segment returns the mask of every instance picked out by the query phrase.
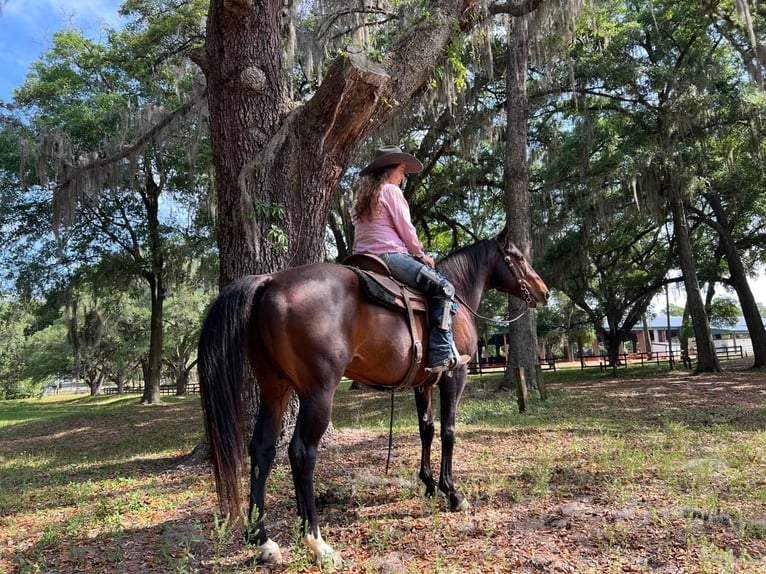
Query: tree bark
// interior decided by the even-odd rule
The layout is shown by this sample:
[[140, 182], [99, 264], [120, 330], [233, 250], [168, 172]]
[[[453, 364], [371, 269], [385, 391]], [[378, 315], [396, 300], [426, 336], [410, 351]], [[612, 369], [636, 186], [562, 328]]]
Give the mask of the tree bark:
[[697, 361], [696, 372], [720, 372], [721, 368], [715, 350], [708, 318], [704, 308], [694, 262], [686, 217], [679, 190], [674, 187], [670, 191], [668, 199], [672, 214], [680, 267], [682, 272], [687, 298], [687, 303], [692, 319], [697, 355]]
[[[324, 230], [332, 198], [339, 181], [367, 136], [424, 85], [458, 27], [469, 17], [462, 12], [470, 4], [457, 0], [431, 1], [430, 16], [412, 28], [386, 56], [381, 64], [371, 61], [358, 49], [351, 47], [333, 62], [313, 97], [306, 103], [291, 102], [286, 88], [281, 47], [281, 1], [259, 0], [248, 3], [230, 1], [212, 1], [208, 17], [205, 61], [216, 186], [218, 196], [217, 229], [221, 261], [220, 286], [249, 273], [262, 273], [320, 260], [324, 253]], [[280, 235], [288, 242], [279, 244]]]
[[149, 285], [151, 300], [150, 333], [150, 342], [143, 396], [141, 400], [142, 404], [157, 404], [161, 402], [160, 390], [163, 343], [163, 316], [165, 293], [163, 277], [164, 262], [159, 217], [159, 199], [161, 192], [161, 188], [155, 181], [151, 171], [147, 169], [146, 178], [146, 184], [142, 194], [147, 216], [148, 230], [148, 268], [143, 274]]
[[756, 302], [747, 280], [747, 275], [734, 239], [732, 235], [732, 228], [719, 196], [713, 193], [705, 195], [716, 217], [714, 227], [719, 236], [726, 260], [729, 268], [730, 278], [729, 283], [736, 291], [750, 336], [753, 348], [754, 358], [754, 368], [766, 368], [766, 331]]
[[642, 328], [644, 340], [644, 345], [648, 360], [651, 360], [653, 356], [652, 349], [652, 342], [650, 338], [647, 317], [645, 313], [642, 316]]
[[[510, 19], [508, 26], [508, 50], [506, 82], [507, 102], [505, 172], [506, 220], [508, 227], [508, 236], [529, 260], [532, 256], [532, 248], [530, 224], [529, 180], [527, 162], [527, 136], [529, 112], [527, 85], [529, 42], [528, 16]], [[500, 386], [504, 388], [514, 386], [513, 367], [523, 367], [527, 386], [534, 388], [536, 384], [537, 342], [535, 313], [527, 312], [518, 320], [509, 325], [509, 355], [508, 366]], [[509, 315], [515, 317], [526, 308], [526, 303], [509, 295]]]

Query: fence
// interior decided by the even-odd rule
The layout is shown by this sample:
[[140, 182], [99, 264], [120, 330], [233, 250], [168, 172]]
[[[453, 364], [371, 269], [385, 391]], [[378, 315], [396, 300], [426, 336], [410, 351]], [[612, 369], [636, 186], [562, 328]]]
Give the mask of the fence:
[[[122, 392], [124, 394], [140, 394], [144, 392], [143, 386], [124, 386]], [[175, 385], [160, 385], [160, 395], [176, 395], [176, 389]], [[191, 383], [187, 385], [186, 394], [199, 393], [199, 383]], [[109, 395], [118, 394], [118, 388], [115, 386], [107, 386], [102, 389], [102, 394]]]
[[[617, 364], [613, 365], [610, 356], [605, 354], [586, 356], [572, 360], [556, 359], [547, 359], [538, 361], [538, 367], [543, 371], [556, 371], [563, 364], [575, 365], [578, 361], [581, 370], [592, 368], [603, 370], [615, 368], [625, 368], [632, 366], [658, 365], [673, 362], [691, 368], [693, 359], [697, 356], [686, 357], [682, 351], [675, 349], [671, 351], [664, 350], [651, 353], [642, 352], [638, 353], [620, 353], [617, 357]], [[469, 374], [489, 374], [503, 372], [507, 369], [507, 364], [504, 360], [476, 362], [469, 363]], [[745, 358], [747, 354], [743, 346], [716, 347], [716, 355], [723, 360]]]
[[[621, 367], [626, 368], [630, 365], [637, 365], [642, 366], [652, 364], [658, 365], [662, 363], [671, 362], [682, 364], [688, 368], [692, 368], [692, 360], [697, 356], [694, 354], [688, 356], [681, 350], [664, 350], [651, 353], [644, 352], [636, 353], [622, 353], [617, 356], [618, 360], [617, 365], [613, 365], [609, 356], [605, 354], [580, 358], [581, 370], [593, 367], [602, 369]], [[746, 357], [746, 352], [742, 346], [716, 347], [716, 353], [719, 358], [726, 360]]]
[[[579, 360], [581, 370], [592, 368], [597, 368], [603, 371], [610, 368], [626, 368], [630, 365], [639, 365], [660, 364], [671, 360], [691, 367], [690, 358], [685, 362], [682, 351], [673, 350], [648, 353], [622, 353], [618, 355], [618, 364], [613, 367], [610, 357], [605, 354], [584, 357], [570, 361], [561, 359], [557, 360], [552, 358], [538, 361], [537, 367], [542, 371], [556, 371], [560, 363], [573, 363]], [[468, 363], [468, 373], [476, 375], [504, 373], [507, 368], [507, 362], [494, 360], [481, 362], [475, 361]], [[716, 348], [716, 353], [718, 357], [726, 360], [740, 358], [745, 358], [746, 354], [742, 346]], [[160, 395], [176, 395], [176, 385], [162, 384], [160, 388]], [[125, 386], [122, 394], [143, 393], [143, 386]], [[187, 394], [199, 393], [199, 383], [189, 383], [186, 390]], [[117, 386], [103, 387], [102, 393], [108, 395], [117, 394]]]
[[[468, 363], [468, 373], [481, 375], [485, 374], [502, 373], [507, 369], [507, 362], [503, 361], [487, 361], [481, 362], [476, 361]], [[537, 366], [543, 371], [556, 371], [557, 369], [556, 361], [553, 359], [539, 360]]]

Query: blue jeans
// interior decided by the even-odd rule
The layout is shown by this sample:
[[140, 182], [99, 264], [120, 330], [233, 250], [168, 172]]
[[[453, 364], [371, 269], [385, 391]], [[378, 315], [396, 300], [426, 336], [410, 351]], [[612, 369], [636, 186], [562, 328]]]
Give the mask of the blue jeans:
[[[445, 276], [409, 254], [397, 253], [388, 253], [379, 255], [388, 266], [394, 278], [409, 286], [422, 291], [428, 299], [430, 330], [428, 348], [428, 367], [435, 367], [448, 363], [453, 356], [453, 338], [451, 329], [452, 317], [457, 308], [451, 294], [454, 293], [454, 288]], [[424, 267], [431, 272], [425, 274], [420, 273]]]

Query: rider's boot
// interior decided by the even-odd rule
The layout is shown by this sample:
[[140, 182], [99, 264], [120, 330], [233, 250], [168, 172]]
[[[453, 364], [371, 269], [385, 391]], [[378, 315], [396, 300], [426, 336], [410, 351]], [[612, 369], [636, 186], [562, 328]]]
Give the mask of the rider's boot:
[[428, 350], [429, 361], [426, 370], [433, 373], [437, 373], [452, 370], [462, 365], [461, 356], [456, 352], [451, 328], [452, 322], [452, 316], [456, 311], [456, 304], [447, 298], [431, 297], [429, 304], [429, 322], [430, 328]]

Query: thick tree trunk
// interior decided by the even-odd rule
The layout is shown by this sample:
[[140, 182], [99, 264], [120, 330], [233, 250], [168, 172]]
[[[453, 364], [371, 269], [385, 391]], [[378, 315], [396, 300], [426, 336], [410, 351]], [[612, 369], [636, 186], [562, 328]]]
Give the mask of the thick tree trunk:
[[[507, 137], [505, 162], [506, 217], [509, 237], [529, 260], [532, 256], [527, 157], [527, 136], [529, 109], [527, 85], [529, 42], [528, 16], [509, 19], [508, 30], [508, 61], [506, 78], [507, 110], [506, 131]], [[523, 367], [528, 387], [536, 387], [537, 342], [535, 313], [529, 312], [509, 325], [509, 354], [508, 367], [501, 384], [505, 388], [512, 388], [515, 383], [511, 371], [512, 367]], [[515, 317], [526, 308], [525, 303], [514, 297], [509, 297], [509, 315]]]
[[175, 380], [175, 392], [176, 396], [181, 396], [186, 395], [188, 386], [188, 372], [185, 370], [181, 370]]
[[672, 213], [679, 263], [682, 273], [687, 296], [687, 304], [692, 318], [697, 354], [697, 361], [696, 372], [720, 372], [721, 368], [715, 350], [708, 318], [704, 308], [694, 262], [684, 207], [678, 189], [671, 189], [669, 203]]
[[339, 180], [365, 140], [379, 124], [396, 112], [399, 105], [423, 87], [464, 17], [470, 2], [443, 0], [431, 3], [433, 16], [413, 27], [379, 64], [368, 60], [360, 50], [351, 47], [333, 62], [314, 96], [306, 104], [289, 101], [283, 69], [282, 46], [282, 2], [274, 0], [237, 1], [211, 1], [207, 27], [206, 52], [201, 62], [207, 78], [210, 125], [218, 199], [217, 228], [221, 261], [220, 286], [249, 273], [262, 273], [320, 260], [324, 252], [324, 230], [332, 199]]
[[616, 333], [611, 330], [603, 330], [602, 337], [609, 360], [609, 366], [616, 366], [620, 364], [619, 355], [620, 347], [624, 337], [623, 333], [618, 331]]
[[747, 280], [747, 275], [731, 231], [731, 225], [718, 195], [708, 194], [707, 199], [716, 217], [717, 221], [714, 227], [718, 233], [729, 269], [730, 277], [729, 283], [736, 291], [752, 343], [754, 356], [754, 368], [766, 368], [766, 330], [756, 302]]

